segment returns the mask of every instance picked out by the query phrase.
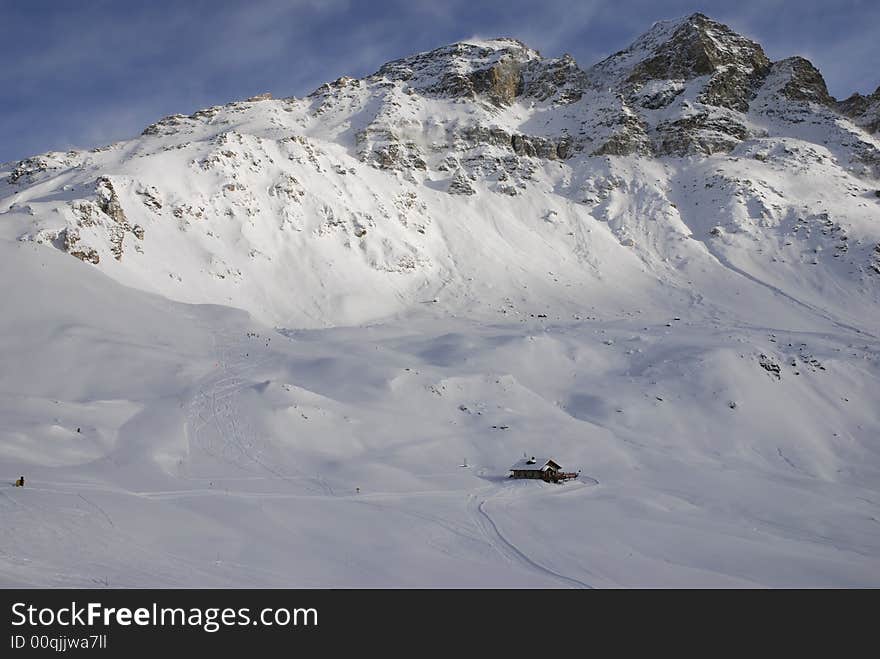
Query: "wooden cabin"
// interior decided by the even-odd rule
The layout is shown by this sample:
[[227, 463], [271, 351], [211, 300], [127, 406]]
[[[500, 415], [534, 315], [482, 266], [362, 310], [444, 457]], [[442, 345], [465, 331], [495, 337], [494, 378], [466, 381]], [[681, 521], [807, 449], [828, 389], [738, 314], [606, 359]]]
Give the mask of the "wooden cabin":
[[577, 473], [563, 472], [561, 466], [556, 462], [550, 458], [537, 458], [534, 456], [522, 458], [510, 467], [510, 477], [520, 479], [539, 479], [549, 482], [559, 482], [577, 477]]

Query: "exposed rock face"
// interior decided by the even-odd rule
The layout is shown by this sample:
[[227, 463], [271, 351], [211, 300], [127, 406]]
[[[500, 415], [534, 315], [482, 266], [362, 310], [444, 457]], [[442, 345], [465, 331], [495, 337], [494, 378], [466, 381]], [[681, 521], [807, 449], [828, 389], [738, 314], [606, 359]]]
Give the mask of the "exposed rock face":
[[96, 191], [97, 199], [100, 209], [118, 224], [127, 226], [127, 220], [121, 204], [112, 183], [110, 179], [106, 177], [100, 177], [96, 184]]
[[732, 151], [741, 140], [747, 139], [748, 131], [744, 125], [727, 117], [721, 116], [713, 116], [707, 113], [699, 113], [694, 115], [658, 125], [659, 138], [654, 150], [658, 153], [682, 156], [695, 153], [709, 154]]
[[870, 133], [880, 132], [880, 86], [871, 95], [865, 96], [856, 92], [846, 99], [837, 103], [837, 109], [846, 116], [854, 120], [856, 124], [862, 127]]
[[520, 135], [513, 135], [510, 140], [510, 144], [515, 154], [521, 156], [544, 158], [549, 160], [564, 159], [570, 155], [570, 142], [564, 138], [557, 142], [551, 139], [541, 137]]
[[104, 245], [116, 261], [121, 261], [124, 253], [124, 241], [127, 234], [131, 234], [139, 241], [144, 241], [146, 230], [139, 224], [131, 225], [128, 221], [114, 183], [110, 177], [102, 176], [96, 180], [94, 200], [84, 199], [67, 202], [72, 222], [59, 231], [41, 231], [33, 238], [38, 242], [51, 242], [61, 249], [81, 260], [97, 265], [101, 260], [99, 246]]
[[566, 105], [576, 102], [581, 99], [588, 86], [588, 78], [585, 72], [581, 70], [574, 59], [566, 53], [561, 58], [529, 62], [523, 69], [523, 96], [542, 101], [552, 100], [561, 105]]
[[541, 58], [536, 52], [515, 39], [500, 39], [492, 42], [492, 47], [468, 43], [454, 44], [385, 64], [370, 79], [385, 78], [392, 81], [407, 82], [410, 88], [424, 95], [459, 98], [483, 98], [491, 103], [499, 106], [511, 104], [524, 90], [522, 69], [529, 60]]
[[464, 171], [463, 172], [460, 168], [453, 176], [447, 191], [451, 194], [460, 195], [472, 195], [476, 193], [476, 191]]
[[621, 105], [619, 110], [614, 114], [614, 118], [611, 123], [612, 132], [606, 141], [594, 151], [592, 155], [649, 155], [651, 151], [651, 146], [647, 135], [648, 125], [641, 117], [628, 106], [622, 96], [620, 96]]
[[621, 51], [601, 62], [588, 72], [598, 85], [618, 87], [630, 101], [651, 110], [665, 107], [685, 89], [682, 84], [644, 93], [653, 81], [690, 81], [701, 77], [710, 76], [699, 95], [699, 101], [706, 104], [745, 112], [756, 88], [769, 71], [771, 64], [760, 45], [736, 33], [726, 26], [698, 13], [679, 21], [660, 22], [625, 50]]
[[829, 94], [824, 80], [820, 73], [809, 61], [802, 57], [792, 57], [774, 64], [774, 69], [779, 69], [788, 78], [788, 82], [782, 87], [781, 92], [786, 98], [797, 101], [813, 102], [831, 107], [835, 105], [835, 101]]
[[179, 114], [173, 114], [165, 117], [143, 129], [142, 135], [148, 136], [149, 135], [155, 136], [172, 133], [182, 127], [187, 125], [191, 119], [187, 115]]
[[709, 105], [728, 108], [742, 112], [748, 111], [750, 101], [754, 96], [756, 87], [764, 77], [769, 70], [769, 60], [766, 66], [762, 63], [754, 67], [743, 67], [735, 65], [728, 66], [716, 72], [709, 81], [700, 97], [701, 101]]
[[651, 80], [688, 80], [705, 75], [712, 76], [700, 99], [708, 104], [734, 109], [742, 112], [746, 111], [755, 85], [769, 72], [770, 62], [759, 45], [735, 33], [726, 26], [711, 20], [699, 13], [688, 18], [672, 34], [670, 38], [655, 49], [652, 55], [635, 66], [626, 81], [634, 85]]
[[726, 26], [708, 19], [705, 15], [697, 13], [689, 17], [672, 33], [671, 37], [655, 49], [653, 56], [640, 62], [629, 77], [629, 81], [643, 81], [649, 79], [690, 79], [698, 76], [713, 74], [722, 67], [733, 65], [755, 70], [767, 69], [770, 63], [759, 45], [733, 32]]
[[608, 140], [595, 150], [592, 154], [597, 156], [614, 155], [618, 156], [635, 155], [649, 155], [653, 152], [645, 130], [645, 125], [635, 117], [627, 117], [621, 124], [621, 128], [612, 134]]
[[33, 174], [45, 171], [50, 167], [48, 163], [45, 159], [38, 157], [33, 157], [20, 161], [7, 179], [10, 184], [14, 184], [23, 178]]
[[580, 99], [587, 85], [587, 76], [569, 54], [555, 59], [544, 59], [535, 51], [516, 39], [500, 38], [482, 44], [470, 43], [459, 43], [387, 63], [367, 80], [382, 79], [406, 83], [406, 87], [426, 96], [481, 99], [500, 107], [511, 105], [517, 98], [526, 97], [541, 101], [551, 100], [560, 104], [570, 104]]
[[423, 154], [417, 145], [412, 142], [401, 142], [400, 138], [389, 129], [369, 127], [355, 134], [361, 161], [369, 163], [380, 169], [393, 170], [408, 170], [412, 169], [425, 170], [427, 166], [423, 158]]
[[867, 111], [873, 96], [880, 95], [880, 88], [869, 97], [857, 92], [843, 100], [837, 102], [837, 109], [843, 114], [851, 118], [859, 117]]
[[46, 172], [62, 169], [75, 165], [81, 158], [81, 153], [74, 151], [66, 152], [52, 152], [24, 159], [18, 162], [6, 180], [10, 184], [31, 182], [36, 177]]
[[470, 86], [476, 94], [483, 94], [493, 103], [497, 105], [510, 105], [523, 90], [523, 81], [520, 63], [511, 57], [507, 57], [489, 68], [471, 73], [469, 77]]
[[96, 265], [101, 261], [96, 249], [89, 247], [82, 247], [78, 244], [80, 241], [80, 233], [74, 228], [67, 228], [60, 233], [59, 237], [62, 243], [62, 248], [72, 256], [79, 259]]
[[[680, 20], [659, 22], [627, 48], [607, 58], [585, 73], [601, 120], [584, 127], [593, 144], [589, 151], [597, 155], [690, 155], [729, 152], [751, 135], [746, 115], [774, 69], [760, 45], [738, 34], [726, 26], [698, 13]], [[799, 69], [801, 84], [807, 85], [809, 76]]]
[[489, 127], [479, 126], [469, 126], [461, 129], [460, 134], [465, 147], [470, 148], [481, 145], [487, 145], [500, 147], [504, 148], [512, 145], [513, 137], [505, 130], [501, 128], [493, 126]]

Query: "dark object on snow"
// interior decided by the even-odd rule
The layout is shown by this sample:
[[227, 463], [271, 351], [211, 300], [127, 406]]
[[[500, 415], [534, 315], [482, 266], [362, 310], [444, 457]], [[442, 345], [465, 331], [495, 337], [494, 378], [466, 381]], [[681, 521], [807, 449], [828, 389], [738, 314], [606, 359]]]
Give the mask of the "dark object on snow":
[[21, 476], [20, 478], [15, 481], [15, 486], [18, 487], [23, 487], [24, 485], [25, 479], [24, 481], [24, 476]]
[[772, 375], [781, 380], [781, 366], [773, 360], [773, 359], [762, 353], [759, 358], [759, 365]]
[[559, 483], [565, 480], [577, 478], [578, 473], [563, 472], [561, 466], [551, 459], [536, 459], [534, 456], [530, 458], [522, 458], [510, 467], [510, 478], [525, 479], [539, 479], [549, 482]]

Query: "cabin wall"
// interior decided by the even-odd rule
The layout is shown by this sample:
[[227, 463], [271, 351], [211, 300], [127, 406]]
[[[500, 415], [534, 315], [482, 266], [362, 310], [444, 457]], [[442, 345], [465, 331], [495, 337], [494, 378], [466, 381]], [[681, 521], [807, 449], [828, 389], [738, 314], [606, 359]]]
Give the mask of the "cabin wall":
[[543, 475], [541, 471], [533, 470], [513, 470], [513, 478], [526, 479], [542, 479]]
[[578, 477], [576, 473], [569, 473], [556, 469], [551, 468], [543, 470], [511, 470], [511, 477], [518, 479], [539, 479], [548, 482], [557, 482]]

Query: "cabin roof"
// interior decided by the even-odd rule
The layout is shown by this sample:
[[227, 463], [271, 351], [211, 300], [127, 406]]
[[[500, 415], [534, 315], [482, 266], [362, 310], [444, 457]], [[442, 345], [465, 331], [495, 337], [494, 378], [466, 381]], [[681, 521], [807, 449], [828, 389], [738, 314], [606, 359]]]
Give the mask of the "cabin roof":
[[561, 469], [560, 465], [550, 458], [544, 458], [524, 457], [519, 460], [510, 467], [510, 470], [542, 471], [549, 467], [553, 467], [557, 469]]

